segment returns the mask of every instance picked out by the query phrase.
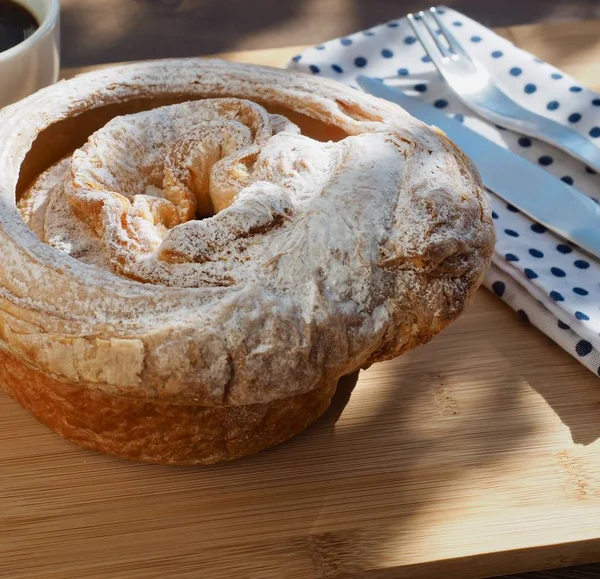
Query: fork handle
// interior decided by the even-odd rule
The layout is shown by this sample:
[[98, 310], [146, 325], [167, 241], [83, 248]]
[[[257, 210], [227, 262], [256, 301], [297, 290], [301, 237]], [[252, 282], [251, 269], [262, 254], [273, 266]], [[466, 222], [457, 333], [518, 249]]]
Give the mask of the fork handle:
[[513, 118], [497, 112], [492, 112], [488, 109], [482, 116], [494, 121], [499, 125], [545, 142], [565, 152], [595, 170], [600, 172], [600, 148], [576, 131], [559, 123], [530, 111], [519, 111], [519, 118]]

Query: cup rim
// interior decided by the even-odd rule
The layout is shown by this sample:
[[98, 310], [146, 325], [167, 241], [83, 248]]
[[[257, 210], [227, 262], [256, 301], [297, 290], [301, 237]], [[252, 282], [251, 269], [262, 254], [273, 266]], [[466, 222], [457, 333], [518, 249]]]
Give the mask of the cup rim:
[[35, 43], [50, 31], [57, 21], [60, 9], [60, 0], [50, 0], [50, 7], [45, 17], [33, 34], [18, 44], [4, 51], [0, 52], [0, 62], [7, 60], [25, 51], [34, 46]]

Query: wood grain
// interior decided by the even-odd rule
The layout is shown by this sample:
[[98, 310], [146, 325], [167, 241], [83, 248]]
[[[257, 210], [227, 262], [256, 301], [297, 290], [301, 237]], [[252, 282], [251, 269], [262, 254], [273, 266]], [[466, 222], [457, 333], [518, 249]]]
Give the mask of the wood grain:
[[[172, 468], [130, 463], [84, 451], [47, 431], [9, 398], [0, 395], [0, 577], [36, 579], [123, 578], [210, 578], [292, 579], [426, 577], [478, 577], [579, 564], [600, 559], [600, 395], [599, 379], [483, 289], [462, 318], [428, 345], [342, 381], [332, 407], [324, 418], [293, 441], [248, 459], [209, 468]], [[579, 49], [579, 27], [560, 27], [562, 51], [546, 40], [544, 28], [508, 30], [525, 47], [538, 46], [538, 55], [569, 71], [577, 69], [579, 81], [592, 86], [599, 81], [592, 62], [587, 69], [571, 52]], [[280, 66], [287, 60], [290, 50], [235, 56]], [[598, 38], [600, 23], [592, 23], [589, 30]]]

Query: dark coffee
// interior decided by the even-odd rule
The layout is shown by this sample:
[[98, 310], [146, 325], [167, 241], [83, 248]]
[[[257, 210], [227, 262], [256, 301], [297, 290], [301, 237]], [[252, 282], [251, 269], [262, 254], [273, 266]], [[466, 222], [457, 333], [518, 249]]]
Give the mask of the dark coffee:
[[35, 17], [24, 7], [20, 4], [12, 0], [0, 0], [0, 52], [7, 50], [20, 43], [33, 34], [39, 25]]

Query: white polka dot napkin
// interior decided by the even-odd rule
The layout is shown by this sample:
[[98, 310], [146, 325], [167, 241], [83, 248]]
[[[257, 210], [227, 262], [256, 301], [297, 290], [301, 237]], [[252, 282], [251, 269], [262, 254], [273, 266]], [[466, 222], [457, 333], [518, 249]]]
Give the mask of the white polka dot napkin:
[[[498, 238], [492, 265], [484, 284], [510, 306], [594, 372], [600, 374], [600, 263], [495, 196], [490, 195]], [[378, 78], [434, 105], [496, 143], [530, 160], [598, 202], [600, 198], [600, 176], [566, 154], [546, 144], [497, 127], [478, 117], [464, 106], [447, 87], [415, 37], [406, 19], [400, 19], [316, 46], [295, 57], [288, 67], [338, 80], [356, 87], [356, 75], [363, 74]], [[445, 7], [439, 7], [441, 16], [470, 53], [477, 56], [514, 100], [536, 112], [573, 128], [600, 146], [600, 95], [581, 86], [577, 81], [460, 13]]]

